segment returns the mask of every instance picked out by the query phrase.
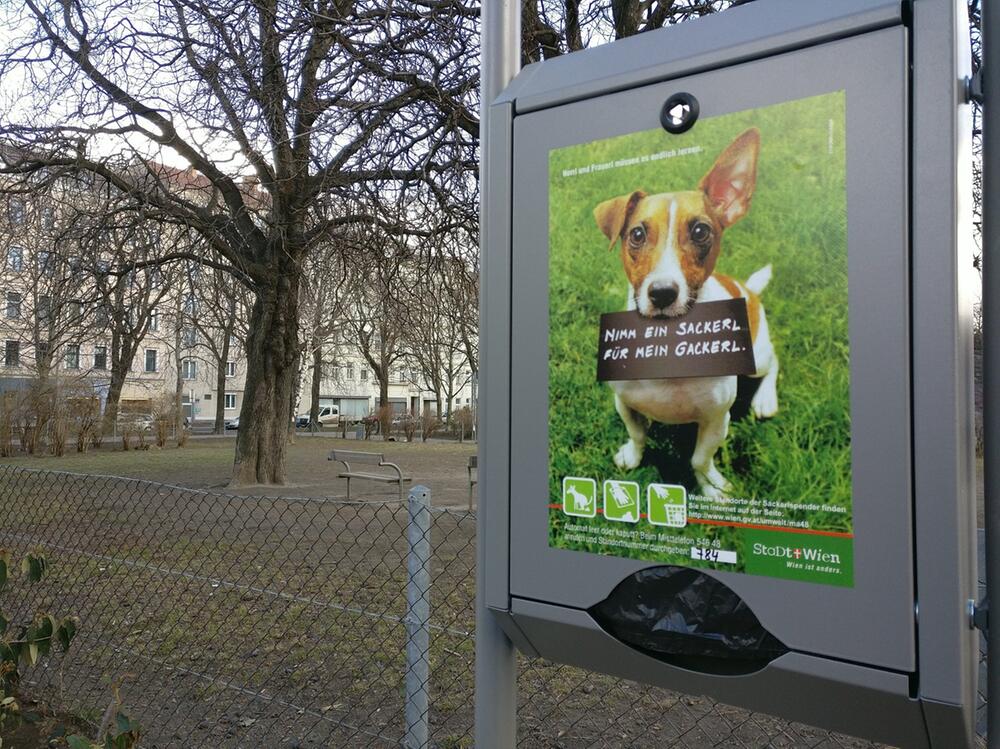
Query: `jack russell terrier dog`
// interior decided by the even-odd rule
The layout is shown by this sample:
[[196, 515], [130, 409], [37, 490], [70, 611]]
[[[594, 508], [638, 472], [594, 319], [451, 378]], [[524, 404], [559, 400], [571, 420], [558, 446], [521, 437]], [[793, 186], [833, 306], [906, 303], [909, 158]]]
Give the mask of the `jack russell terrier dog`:
[[[760, 140], [759, 130], [752, 128], [742, 133], [726, 148], [695, 190], [651, 195], [638, 191], [602, 202], [593, 210], [598, 225], [610, 241], [609, 250], [621, 242], [621, 260], [630, 285], [626, 308], [653, 319], [683, 316], [696, 302], [746, 298], [757, 376], [762, 379], [750, 405], [757, 418], [772, 417], [778, 410], [776, 386], [779, 364], [768, 333], [767, 321], [759, 296], [772, 278], [769, 264], [741, 282], [714, 271], [721, 249], [722, 233], [747, 214], [755, 187]], [[702, 494], [716, 498], [732, 487], [717, 469], [713, 457], [727, 436], [731, 409], [737, 394], [737, 375], [609, 382], [615, 394], [615, 406], [630, 436], [613, 458], [620, 469], [633, 469], [641, 463], [650, 424], [655, 421], [667, 424], [698, 423], [698, 433], [691, 464]]]

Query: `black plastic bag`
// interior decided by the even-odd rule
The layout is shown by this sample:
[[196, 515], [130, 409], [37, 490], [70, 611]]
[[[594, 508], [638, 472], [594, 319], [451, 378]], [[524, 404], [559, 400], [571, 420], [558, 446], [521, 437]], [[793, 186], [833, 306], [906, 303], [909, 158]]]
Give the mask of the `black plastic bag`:
[[590, 608], [589, 612], [603, 629], [620, 641], [651, 656], [686, 668], [713, 673], [747, 673], [757, 670], [788, 651], [787, 647], [763, 627], [757, 617], [740, 597], [723, 583], [696, 569], [672, 566], [658, 566], [639, 571], [620, 582], [606, 599]]

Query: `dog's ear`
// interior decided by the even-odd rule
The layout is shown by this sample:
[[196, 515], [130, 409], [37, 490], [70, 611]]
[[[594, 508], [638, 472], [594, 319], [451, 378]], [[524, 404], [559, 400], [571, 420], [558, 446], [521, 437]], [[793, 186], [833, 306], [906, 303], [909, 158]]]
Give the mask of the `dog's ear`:
[[594, 210], [594, 215], [598, 226], [609, 240], [609, 250], [613, 248], [620, 237], [628, 219], [638, 203], [646, 195], [641, 191], [635, 191], [630, 194], [620, 196], [600, 203]]
[[712, 168], [700, 181], [699, 188], [703, 191], [714, 208], [724, 227], [730, 226], [744, 216], [749, 209], [756, 182], [758, 157], [760, 146], [760, 132], [755, 128], [750, 128], [737, 137], [718, 158]]

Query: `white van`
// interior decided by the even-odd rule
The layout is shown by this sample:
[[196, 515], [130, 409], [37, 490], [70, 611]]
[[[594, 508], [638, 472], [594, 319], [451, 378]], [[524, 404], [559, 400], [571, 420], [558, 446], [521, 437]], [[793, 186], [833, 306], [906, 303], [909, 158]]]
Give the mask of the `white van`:
[[[328, 405], [320, 407], [318, 419], [319, 426], [336, 426], [339, 422], [339, 410], [337, 406]], [[307, 428], [310, 424], [310, 417], [309, 413], [297, 415], [296, 422], [296, 428]]]

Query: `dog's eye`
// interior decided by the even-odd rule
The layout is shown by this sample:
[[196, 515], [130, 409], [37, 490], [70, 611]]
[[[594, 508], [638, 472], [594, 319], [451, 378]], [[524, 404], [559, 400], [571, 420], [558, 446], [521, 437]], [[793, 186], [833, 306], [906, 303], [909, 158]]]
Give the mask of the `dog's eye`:
[[640, 225], [633, 228], [629, 231], [628, 239], [630, 246], [637, 248], [641, 247], [646, 241], [646, 231], [644, 227]]
[[695, 244], [702, 245], [708, 244], [712, 238], [712, 229], [710, 225], [704, 222], [699, 221], [694, 223], [690, 229], [690, 237]]

